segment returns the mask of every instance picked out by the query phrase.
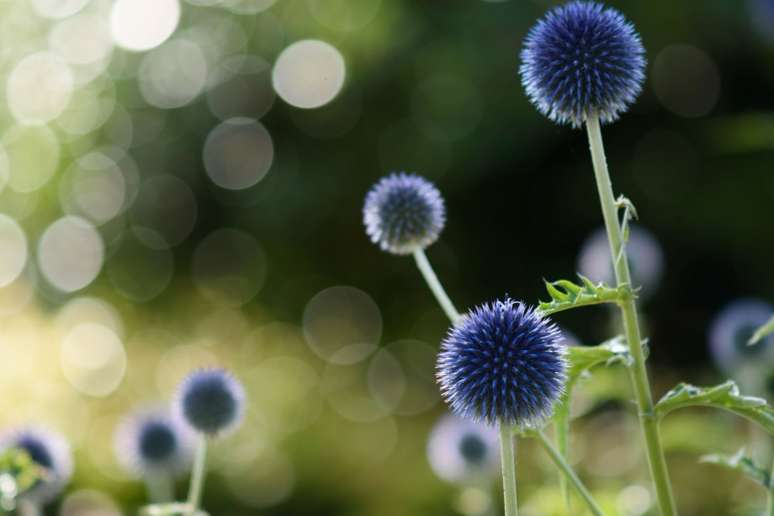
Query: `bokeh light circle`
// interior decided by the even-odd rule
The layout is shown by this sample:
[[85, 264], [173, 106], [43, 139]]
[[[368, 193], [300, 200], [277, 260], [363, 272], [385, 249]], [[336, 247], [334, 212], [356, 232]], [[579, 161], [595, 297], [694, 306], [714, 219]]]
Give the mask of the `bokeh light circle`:
[[60, 147], [59, 142], [54, 132], [46, 126], [26, 126], [19, 125], [11, 127], [3, 133], [2, 140], [10, 172], [8, 187], [17, 192], [32, 192], [44, 186], [54, 174], [59, 164], [60, 154]]
[[108, 57], [112, 51], [113, 45], [107, 21], [102, 17], [96, 14], [80, 14], [61, 21], [52, 28], [48, 39], [50, 48], [70, 64], [83, 65], [98, 62]]
[[27, 263], [28, 255], [27, 239], [25, 233], [16, 221], [10, 217], [4, 214], [0, 214], [0, 249], [2, 249], [2, 254], [0, 254], [0, 287], [5, 287], [15, 281], [22, 273]]
[[287, 47], [278, 57], [273, 70], [272, 80], [276, 93], [291, 106], [308, 109], [320, 107], [332, 101], [339, 93], [343, 87], [346, 75], [346, 65], [343, 57], [337, 49], [328, 43], [318, 40], [301, 40]]
[[238, 117], [247, 117], [259, 119], [269, 111], [276, 97], [271, 81], [271, 64], [259, 57], [250, 55], [237, 55], [218, 62], [217, 66], [213, 71], [208, 79], [207, 103], [210, 110], [215, 116], [222, 120]]
[[372, 358], [368, 368], [368, 384], [371, 395], [394, 413], [405, 416], [413, 416], [424, 412], [435, 406], [441, 400], [435, 380], [436, 349], [424, 342], [413, 340], [399, 340], [379, 349]]
[[6, 93], [8, 105], [14, 118], [20, 122], [27, 124], [44, 124], [54, 119], [64, 111], [68, 104], [73, 93], [75, 82], [73, 74], [67, 64], [58, 56], [50, 52], [38, 52], [21, 60], [10, 73], [6, 86]]
[[315, 295], [306, 305], [303, 316], [303, 330], [306, 341], [314, 353], [330, 363], [346, 365], [356, 363], [365, 359], [376, 349], [382, 334], [382, 317], [378, 307], [369, 295], [358, 289], [346, 286], [336, 286], [324, 290]]
[[100, 152], [91, 152], [79, 159], [69, 167], [60, 183], [60, 202], [68, 213], [84, 216], [96, 224], [103, 224], [120, 213], [125, 205], [127, 194], [127, 186], [123, 173], [109, 156]]
[[200, 242], [194, 253], [192, 267], [193, 280], [196, 286], [203, 295], [214, 302], [235, 306], [243, 305], [257, 295], [264, 283], [267, 269], [266, 254], [253, 236], [243, 231], [230, 228], [223, 228], [213, 232]]
[[274, 158], [274, 146], [270, 135], [260, 122], [247, 118], [234, 118], [219, 124], [208, 136], [204, 146], [203, 155], [204, 164], [208, 175], [215, 184], [228, 190], [241, 190], [254, 185], [268, 173]]
[[37, 14], [46, 18], [59, 19], [68, 17], [77, 13], [87, 5], [90, 0], [32, 0], [32, 5]]
[[660, 51], [653, 63], [652, 82], [655, 95], [667, 109], [682, 117], [693, 118], [708, 115], [714, 108], [720, 98], [721, 88], [721, 78], [716, 64], [706, 52], [699, 48], [689, 45], [677, 44], [668, 46]]
[[102, 266], [104, 258], [104, 245], [101, 237], [92, 224], [82, 218], [75, 216], [65, 216], [52, 223], [42, 235], [38, 244], [38, 261], [41, 272], [48, 282], [58, 289], [65, 292], [71, 292], [79, 290], [90, 284], [98, 275]]
[[128, 50], [135, 51], [145, 51], [159, 46], [170, 37], [177, 27], [181, 13], [181, 8], [178, 0], [116, 0], [112, 7], [110, 18], [111, 33], [116, 44]]
[[74, 327], [62, 340], [60, 350], [60, 361], [63, 374], [73, 387], [82, 394], [94, 397], [103, 397], [112, 393], [121, 383], [125, 375], [127, 359], [123, 344], [118, 336], [110, 329], [102, 325], [93, 323], [84, 323]]
[[[171, 282], [174, 270], [174, 259], [171, 251], [163, 246], [163, 236], [147, 228], [134, 228], [123, 233], [117, 249], [112, 254], [106, 265], [107, 276], [115, 289], [122, 295], [135, 302], [146, 302], [160, 295]], [[157, 244], [150, 246], [145, 243], [156, 240]]]
[[143, 59], [138, 70], [138, 77], [140, 90], [144, 99], [151, 105], [164, 109], [181, 107], [191, 102], [203, 91], [208, 75], [207, 65], [204, 54], [198, 45], [192, 41], [184, 39], [174, 39], [147, 54]]
[[163, 242], [159, 242], [154, 239], [144, 242], [150, 246], [172, 247], [179, 244], [185, 240], [193, 229], [196, 221], [198, 210], [197, 202], [191, 189], [183, 180], [171, 175], [158, 175], [144, 181], [132, 206], [131, 213], [132, 222], [137, 226], [152, 229], [163, 237]]

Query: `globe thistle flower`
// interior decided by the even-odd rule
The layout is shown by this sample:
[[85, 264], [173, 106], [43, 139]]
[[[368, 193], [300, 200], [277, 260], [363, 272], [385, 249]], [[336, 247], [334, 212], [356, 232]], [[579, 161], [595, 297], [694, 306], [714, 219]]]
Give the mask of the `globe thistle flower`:
[[[640, 297], [646, 298], [652, 295], [657, 289], [662, 280], [664, 268], [664, 255], [661, 245], [651, 232], [639, 226], [632, 226], [626, 247], [630, 271], [634, 287], [641, 288]], [[578, 272], [596, 282], [600, 281], [612, 285], [616, 284], [612, 258], [605, 228], [598, 228], [584, 242], [579, 253], [577, 262]]]
[[179, 388], [174, 406], [179, 419], [198, 432], [210, 436], [228, 432], [238, 426], [241, 421], [244, 411], [245, 395], [243, 385], [224, 369], [204, 369], [192, 373], [183, 381]]
[[394, 173], [381, 179], [367, 194], [363, 210], [363, 216], [366, 232], [372, 241], [383, 250], [394, 254], [405, 255], [427, 247], [437, 240], [445, 224], [445, 208], [443, 199], [437, 188], [427, 180], [415, 174]]
[[580, 127], [588, 117], [597, 113], [603, 123], [615, 121], [638, 98], [645, 75], [644, 47], [634, 27], [618, 11], [594, 2], [574, 1], [550, 10], [528, 33], [521, 54], [522, 63], [520, 68], [521, 80], [531, 101], [540, 112], [555, 122]]
[[443, 396], [453, 411], [460, 416], [493, 424], [517, 425], [522, 427], [538, 423], [550, 414], [554, 403], [562, 393], [566, 377], [565, 348], [560, 345], [561, 331], [539, 312], [521, 303], [506, 298], [490, 303], [486, 303], [468, 312], [450, 330], [442, 343], [437, 364], [437, 375]]
[[427, 448], [428, 461], [435, 474], [440, 478], [449, 482], [465, 484], [476, 484], [484, 480], [493, 479], [499, 472], [500, 457], [498, 432], [490, 427], [451, 415], [446, 415], [437, 422], [430, 435]]
[[774, 307], [765, 301], [749, 298], [734, 301], [726, 305], [716, 316], [710, 326], [709, 335], [709, 347], [716, 365], [727, 374], [734, 376], [740, 375], [742, 369], [752, 369], [760, 372], [758, 376], [763, 377], [762, 370], [769, 372], [774, 362], [774, 336], [769, 336], [755, 345], [748, 345], [749, 340], [756, 330], [770, 319], [774, 313]]
[[9, 431], [0, 438], [0, 450], [5, 450], [13, 448], [24, 450], [35, 464], [45, 469], [46, 475], [29, 490], [23, 494], [23, 498], [37, 504], [45, 504], [55, 499], [67, 484], [72, 476], [73, 468], [73, 461], [71, 449], [67, 441], [61, 434], [42, 426], [28, 426]]
[[163, 409], [151, 408], [137, 411], [127, 416], [118, 427], [115, 437], [115, 449], [118, 460], [126, 470], [138, 476], [177, 475], [185, 472], [192, 462], [193, 452], [193, 440], [190, 431]]

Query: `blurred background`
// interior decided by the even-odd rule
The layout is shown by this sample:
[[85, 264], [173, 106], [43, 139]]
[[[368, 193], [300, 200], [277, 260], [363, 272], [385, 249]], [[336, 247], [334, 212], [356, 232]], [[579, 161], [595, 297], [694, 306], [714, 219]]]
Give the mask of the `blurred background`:
[[[499, 513], [498, 481], [467, 483], [427, 459], [428, 437], [445, 410], [433, 380], [434, 355], [448, 325], [410, 259], [383, 254], [365, 237], [360, 216], [364, 193], [379, 177], [394, 170], [417, 171], [437, 184], [447, 200], [448, 228], [427, 254], [460, 309], [507, 293], [534, 303], [543, 296], [542, 280], [573, 276], [578, 269], [601, 280], [610, 272], [605, 242], [594, 236], [601, 223], [585, 134], [543, 119], [526, 100], [517, 73], [522, 38], [552, 2], [461, 0], [7, 0], [0, 2], [0, 393], [3, 427], [33, 422], [57, 428], [72, 441], [77, 461], [74, 481], [48, 514], [107, 516], [133, 514], [144, 501], [143, 485], [122, 471], [113, 453], [113, 433], [122, 416], [137, 405], [169, 399], [180, 379], [193, 367], [218, 364], [231, 368], [246, 384], [251, 402], [242, 430], [214, 445], [204, 505], [212, 515], [467, 515]], [[771, 0], [682, 2], [608, 1], [624, 12], [642, 33], [649, 63], [644, 93], [631, 111], [604, 132], [615, 189], [633, 199], [641, 218], [632, 266], [641, 284], [656, 398], [680, 380], [709, 385], [734, 376], [747, 392], [765, 396], [773, 390], [774, 343], [750, 350], [742, 344], [758, 321], [731, 301], [754, 298], [764, 321], [774, 310], [773, 236], [770, 211], [774, 198], [774, 6]], [[611, 514], [645, 515], [654, 509], [624, 370], [603, 368], [578, 388], [572, 460]], [[734, 416], [697, 410], [671, 415], [663, 426], [678, 503], [685, 515], [760, 514], [764, 490], [737, 474], [697, 461], [702, 454], [747, 448], [761, 464], [771, 464], [771, 439]], [[525, 516], [564, 514], [554, 472], [542, 451], [527, 441], [519, 449], [520, 501]], [[591, 309], [556, 317], [578, 342], [594, 345], [617, 332], [607, 310]]]

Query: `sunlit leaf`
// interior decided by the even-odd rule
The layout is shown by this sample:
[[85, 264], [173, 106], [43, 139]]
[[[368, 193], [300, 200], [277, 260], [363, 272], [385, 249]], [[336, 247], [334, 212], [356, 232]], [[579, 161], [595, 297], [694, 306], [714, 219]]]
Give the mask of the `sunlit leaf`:
[[539, 309], [546, 314], [551, 314], [579, 307], [607, 303], [616, 303], [634, 294], [628, 286], [611, 287], [603, 283], [594, 283], [586, 277], [579, 275], [581, 283], [577, 283], [564, 279], [552, 282], [545, 281], [546, 290], [551, 298], [549, 302], [540, 302]]
[[764, 398], [741, 395], [735, 382], [729, 381], [719, 385], [710, 387], [699, 387], [683, 383], [678, 385], [664, 396], [656, 405], [655, 409], [657, 414], [661, 417], [676, 409], [692, 406], [709, 406], [732, 412], [755, 422], [761, 426], [770, 433], [774, 434], [774, 411]]
[[755, 464], [752, 458], [745, 455], [745, 449], [743, 448], [733, 455], [717, 454], [706, 455], [701, 457], [701, 462], [719, 465], [741, 473], [756, 482], [767, 488], [770, 484], [770, 474], [768, 470]]
[[749, 341], [748, 345], [752, 345], [756, 344], [766, 337], [773, 333], [774, 333], [774, 316], [768, 321], [764, 325], [757, 329]]

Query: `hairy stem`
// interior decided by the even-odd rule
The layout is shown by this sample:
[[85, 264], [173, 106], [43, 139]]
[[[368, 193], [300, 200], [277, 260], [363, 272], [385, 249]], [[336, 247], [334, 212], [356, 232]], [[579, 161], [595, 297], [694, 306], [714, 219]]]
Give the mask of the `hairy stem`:
[[[654, 411], [654, 405], [643, 353], [636, 304], [633, 296], [621, 301], [620, 306], [625, 334], [633, 361], [630, 373], [638, 407], [639, 417], [646, 445], [649, 468], [654, 485], [661, 514], [665, 516], [677, 515], [659, 432], [658, 423]], [[595, 177], [615, 271], [617, 286], [627, 285], [631, 288], [631, 276], [616, 205], [606, 161], [600, 126], [599, 116], [591, 115], [586, 123]]]
[[601, 510], [588, 490], [584, 485], [571, 466], [558, 450], [552, 445], [542, 432], [537, 432], [537, 438], [551, 459], [564, 476], [573, 486], [584, 500], [594, 516], [604, 516]]
[[188, 497], [187, 501], [189, 506], [189, 516], [193, 516], [197, 513], [201, 500], [205, 476], [206, 468], [207, 441], [205, 435], [201, 434], [198, 439], [194, 464], [190, 483]]
[[422, 249], [418, 249], [413, 253], [417, 265], [427, 284], [443, 310], [451, 321], [454, 322], [460, 317], [459, 313], [441, 284], [430, 263], [426, 255]]
[[504, 501], [504, 516], [518, 516], [517, 500], [516, 477], [515, 451], [513, 429], [511, 426], [502, 423], [499, 425], [503, 483]]

